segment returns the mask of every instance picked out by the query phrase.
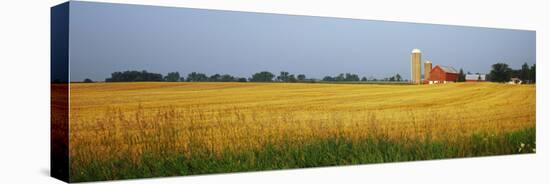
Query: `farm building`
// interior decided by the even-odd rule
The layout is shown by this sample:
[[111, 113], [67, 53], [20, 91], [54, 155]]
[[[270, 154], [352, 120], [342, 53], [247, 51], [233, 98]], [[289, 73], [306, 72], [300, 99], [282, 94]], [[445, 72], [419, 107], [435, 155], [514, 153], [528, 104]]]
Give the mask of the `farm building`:
[[432, 62], [428, 60], [424, 63], [424, 77], [422, 81], [421, 64], [421, 56], [422, 54], [420, 50], [415, 48], [411, 53], [411, 84], [436, 84], [440, 83], [457, 82], [459, 74], [456, 69], [448, 66], [444, 66], [438, 65], [432, 68]]
[[467, 74], [465, 77], [466, 82], [485, 82], [486, 80], [486, 75], [484, 74]]
[[411, 55], [411, 83], [416, 84], [421, 84], [421, 52], [420, 50], [415, 48], [415, 49], [412, 50]]
[[511, 78], [509, 82], [507, 83], [510, 84], [521, 84], [524, 82], [519, 78]]
[[424, 65], [424, 79], [423, 83], [429, 83], [428, 80], [430, 76], [430, 72], [432, 68], [432, 62], [428, 60], [427, 60]]
[[429, 70], [429, 76], [425, 82], [425, 83], [434, 84], [442, 83], [455, 82], [458, 80], [458, 76], [459, 74], [457, 70], [452, 67], [448, 66], [444, 66], [436, 65], [436, 66], [430, 69], [429, 68], [425, 68], [425, 70]]

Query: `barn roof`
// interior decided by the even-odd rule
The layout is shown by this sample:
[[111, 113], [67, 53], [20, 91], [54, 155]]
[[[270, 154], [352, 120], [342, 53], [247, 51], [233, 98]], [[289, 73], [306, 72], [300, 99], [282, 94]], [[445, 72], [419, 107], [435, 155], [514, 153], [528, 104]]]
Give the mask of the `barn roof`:
[[458, 71], [452, 67], [448, 66], [444, 66], [438, 65], [443, 71], [447, 73], [451, 73], [458, 74]]

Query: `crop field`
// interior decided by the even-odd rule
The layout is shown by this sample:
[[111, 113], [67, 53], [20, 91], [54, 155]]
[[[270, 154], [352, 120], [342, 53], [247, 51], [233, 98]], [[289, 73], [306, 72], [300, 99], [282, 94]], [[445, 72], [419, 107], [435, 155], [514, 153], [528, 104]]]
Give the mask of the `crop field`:
[[526, 153], [536, 153], [535, 130], [535, 85], [512, 85], [489, 83], [460, 83], [441, 85], [396, 85], [350, 84], [260, 83], [175, 82], [137, 83], [72, 83], [70, 87], [70, 132], [69, 137], [70, 173], [72, 181], [80, 181], [202, 174], [357, 164]]

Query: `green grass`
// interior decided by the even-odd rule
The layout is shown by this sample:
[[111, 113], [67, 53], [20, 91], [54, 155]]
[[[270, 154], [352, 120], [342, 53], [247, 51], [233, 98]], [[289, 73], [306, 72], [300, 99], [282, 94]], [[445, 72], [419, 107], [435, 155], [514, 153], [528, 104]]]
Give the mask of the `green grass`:
[[345, 138], [337, 138], [314, 141], [299, 147], [289, 143], [285, 143], [274, 145], [265, 145], [264, 149], [258, 150], [244, 150], [237, 153], [226, 152], [217, 156], [204, 149], [195, 149], [192, 154], [188, 155], [176, 153], [144, 153], [136, 164], [126, 158], [104, 161], [95, 161], [90, 164], [71, 169], [71, 182], [140, 178], [147, 177], [173, 176], [218, 173], [267, 170], [277, 169], [300, 168], [343, 165], [423, 160], [496, 155], [528, 153], [534, 153], [536, 146], [535, 142], [536, 136], [535, 127], [522, 130], [502, 135], [495, 135], [484, 133], [476, 134], [466, 139], [460, 144], [452, 144], [434, 141], [428, 139], [412, 141], [407, 143], [390, 141], [380, 137], [374, 137], [359, 141], [351, 141]]

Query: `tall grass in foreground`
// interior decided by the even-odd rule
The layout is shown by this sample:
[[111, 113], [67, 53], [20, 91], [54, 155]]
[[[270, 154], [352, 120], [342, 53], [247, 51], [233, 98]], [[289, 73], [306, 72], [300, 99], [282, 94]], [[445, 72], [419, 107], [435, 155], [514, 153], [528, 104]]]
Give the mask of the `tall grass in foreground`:
[[325, 139], [313, 141], [303, 145], [298, 146], [286, 141], [276, 145], [268, 144], [263, 149], [255, 150], [242, 150], [238, 152], [225, 151], [220, 155], [215, 155], [207, 149], [199, 148], [190, 154], [167, 151], [162, 153], [144, 152], [137, 161], [126, 157], [94, 160], [71, 171], [71, 178], [73, 182], [85, 181], [138, 178], [147, 177], [170, 176], [249, 171], [343, 165], [437, 159], [524, 153], [535, 153], [535, 128], [529, 128], [501, 135], [476, 134], [462, 141], [467, 142], [468, 147], [450, 144], [444, 141], [418, 140], [411, 144], [407, 144], [378, 137], [372, 137], [361, 140], [350, 140], [344, 137], [340, 137], [333, 139]]

